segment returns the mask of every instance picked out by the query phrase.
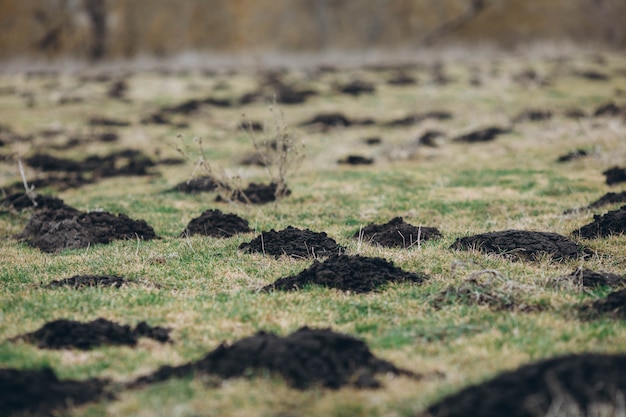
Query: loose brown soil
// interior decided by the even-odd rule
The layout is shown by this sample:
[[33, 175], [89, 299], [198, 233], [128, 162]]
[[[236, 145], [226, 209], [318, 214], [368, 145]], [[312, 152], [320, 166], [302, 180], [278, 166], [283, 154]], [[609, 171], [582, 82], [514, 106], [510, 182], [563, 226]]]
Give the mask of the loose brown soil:
[[45, 288], [51, 288], [70, 287], [76, 289], [88, 287], [112, 287], [119, 288], [130, 282], [123, 277], [103, 275], [76, 275], [71, 277], [59, 280], [55, 280], [46, 285]]
[[133, 330], [129, 325], [121, 325], [102, 318], [84, 323], [71, 320], [61, 319], [46, 323], [43, 327], [33, 332], [24, 334], [9, 340], [12, 341], [23, 341], [34, 344], [43, 349], [70, 349], [89, 350], [103, 345], [124, 346], [136, 346], [140, 337], [148, 337], [163, 343], [171, 341], [169, 334], [170, 330], [162, 327], [152, 327], [144, 322], [139, 323]]
[[252, 231], [249, 227], [248, 221], [234, 214], [225, 214], [218, 210], [207, 210], [198, 217], [191, 220], [184, 231], [181, 233], [181, 237], [184, 237], [197, 234], [216, 237], [227, 238], [239, 233], [247, 233]]
[[390, 362], [376, 358], [370, 351], [365, 342], [348, 335], [334, 332], [329, 329], [312, 329], [304, 327], [287, 336], [283, 337], [261, 331], [254, 335], [237, 341], [230, 346], [224, 343], [199, 360], [175, 367], [163, 366], [153, 374], [139, 378], [130, 386], [137, 386], [195, 374], [211, 375], [225, 379], [246, 376], [252, 371], [266, 370], [283, 377], [290, 386], [299, 389], [305, 389], [315, 386], [336, 389], [348, 385], [360, 388], [380, 388], [380, 382], [375, 378], [376, 374], [393, 374], [418, 378], [416, 374], [396, 367]]
[[109, 381], [97, 379], [90, 379], [82, 381], [70, 380], [59, 380], [53, 370], [46, 368], [38, 370], [21, 370], [8, 368], [10, 369], [0, 369], [0, 415], [7, 417], [28, 415], [45, 416], [60, 415], [59, 412], [73, 406], [77, 406], [104, 398], [113, 399], [113, 396], [105, 391]]
[[273, 256], [278, 258], [283, 255], [289, 256], [293, 258], [304, 258], [321, 257], [335, 255], [343, 251], [344, 248], [340, 246], [324, 232], [316, 232], [306, 229], [303, 230], [290, 226], [277, 232], [273, 229], [268, 232], [263, 232], [250, 242], [240, 244], [239, 249], [245, 252], [255, 252]]
[[375, 291], [390, 283], [402, 283], [407, 282], [419, 284], [430, 277], [424, 274], [418, 274], [404, 271], [382, 258], [374, 257], [365, 257], [358, 255], [335, 255], [322, 262], [315, 260], [311, 266], [297, 275], [278, 279], [273, 284], [263, 287], [261, 291], [272, 291], [276, 290], [287, 291], [299, 290], [311, 285], [317, 285], [357, 293], [363, 293]]
[[85, 248], [93, 244], [104, 243], [109, 243], [114, 240], [137, 239], [149, 240], [158, 238], [152, 228], [144, 220], [133, 220], [124, 214], [115, 215], [108, 212], [93, 212], [85, 213], [70, 207], [65, 207], [57, 210], [47, 210], [35, 213], [30, 219], [24, 230], [15, 237], [24, 240], [32, 246], [36, 247], [45, 252], [56, 252], [67, 249]]
[[442, 237], [441, 233], [437, 228], [421, 226], [417, 227], [404, 222], [403, 217], [396, 217], [385, 224], [370, 224], [356, 233], [351, 237], [387, 247], [392, 247], [409, 248], [420, 243], [420, 242], [437, 239]]
[[620, 405], [617, 399], [626, 388], [626, 374], [622, 371], [626, 366], [626, 355], [580, 354], [548, 359], [525, 365], [513, 371], [505, 372], [483, 383], [471, 386], [451, 395], [432, 405], [420, 416], [425, 417], [463, 417], [467, 416], [498, 417], [504, 416], [517, 417], [531, 417], [552, 415], [550, 411], [560, 406], [559, 415], [596, 415], [591, 411], [602, 403], [619, 409]]
[[573, 236], [578, 236], [589, 239], [605, 237], [612, 235], [625, 234], [626, 232], [626, 204], [619, 209], [607, 212], [603, 215], [594, 215], [594, 221], [573, 232]]
[[517, 230], [508, 230], [504, 231], [492, 232], [459, 238], [451, 245], [450, 249], [463, 250], [475, 250], [485, 253], [497, 254], [513, 260], [519, 259], [536, 260], [543, 256], [549, 256], [554, 260], [558, 261], [580, 257], [586, 254], [586, 250], [567, 237], [554, 233]]

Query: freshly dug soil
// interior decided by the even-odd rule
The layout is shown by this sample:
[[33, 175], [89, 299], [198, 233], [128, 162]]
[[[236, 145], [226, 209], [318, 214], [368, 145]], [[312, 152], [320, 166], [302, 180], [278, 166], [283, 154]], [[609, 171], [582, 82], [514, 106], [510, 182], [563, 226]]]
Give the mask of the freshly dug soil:
[[343, 158], [342, 158], [337, 161], [339, 164], [354, 165], [370, 165], [374, 163], [374, 159], [372, 158], [367, 157], [359, 155], [349, 155]]
[[338, 88], [341, 93], [356, 96], [363, 94], [373, 94], [375, 91], [375, 86], [371, 83], [365, 81], [359, 80], [355, 80]]
[[511, 129], [506, 129], [498, 127], [489, 127], [487, 128], [467, 133], [456, 137], [452, 139], [453, 142], [466, 143], [473, 143], [486, 142], [494, 140], [497, 136], [502, 134], [509, 133]]
[[450, 249], [465, 250], [477, 250], [486, 253], [491, 253], [504, 256], [511, 259], [520, 259], [535, 260], [544, 255], [548, 255], [557, 261], [579, 257], [585, 254], [585, 250], [569, 238], [555, 233], [517, 230], [508, 230], [504, 231], [492, 232], [459, 238], [451, 245]]
[[121, 325], [102, 318], [85, 323], [71, 320], [61, 319], [49, 322], [36, 331], [15, 337], [11, 341], [23, 340], [29, 343], [37, 344], [38, 348], [53, 349], [61, 349], [74, 348], [82, 350], [89, 350], [104, 345], [119, 345], [136, 346], [139, 337], [148, 337], [163, 343], [171, 341], [169, 334], [170, 330], [162, 327], [152, 327], [143, 322], [139, 323], [134, 330], [128, 325]]
[[569, 162], [574, 160], [578, 160], [589, 155], [589, 151], [585, 149], [577, 149], [561, 156], [557, 158], [556, 162], [560, 163]]
[[572, 213], [583, 210], [590, 210], [602, 207], [606, 205], [617, 203], [622, 203], [626, 202], [626, 191], [618, 193], [612, 192], [607, 193], [597, 200], [591, 203], [587, 206], [575, 209], [569, 209], [564, 212], [564, 214]]
[[613, 168], [606, 170], [602, 173], [605, 177], [605, 181], [607, 185], [612, 185], [624, 182], [626, 182], [626, 168], [619, 167], [615, 166]]
[[210, 176], [203, 176], [195, 178], [180, 183], [175, 186], [171, 191], [178, 191], [188, 193], [193, 193], [208, 192], [213, 191], [219, 186], [219, 182]]
[[67, 249], [85, 248], [92, 244], [107, 243], [117, 239], [139, 239], [149, 240], [157, 238], [153, 229], [143, 220], [133, 220], [124, 214], [114, 215], [108, 212], [96, 212], [84, 213], [70, 207], [64, 207], [60, 209], [41, 211], [33, 215], [23, 231], [15, 237], [27, 241], [30, 245], [38, 248], [45, 252], [56, 252]]
[[591, 270], [578, 268], [568, 275], [554, 278], [552, 282], [555, 286], [570, 285], [585, 288], [596, 288], [601, 286], [605, 286], [613, 288], [621, 287], [626, 285], [626, 277], [617, 274], [606, 272], [598, 272]]
[[81, 276], [78, 275], [59, 280], [55, 280], [46, 285], [45, 288], [50, 288], [71, 287], [75, 289], [90, 287], [112, 287], [119, 288], [123, 285], [129, 282], [125, 278], [117, 276], [111, 276], [85, 275]]
[[529, 109], [522, 112], [516, 116], [513, 120], [515, 122], [522, 122], [526, 121], [530, 122], [543, 121], [551, 119], [553, 115], [552, 111], [548, 110]]
[[374, 257], [365, 257], [358, 255], [333, 255], [324, 262], [315, 261], [309, 268], [294, 276], [280, 278], [272, 284], [266, 286], [261, 289], [267, 292], [275, 290], [289, 291], [301, 289], [309, 285], [317, 285], [357, 293], [363, 293], [375, 291], [381, 287], [392, 282], [408, 282], [419, 284], [430, 277], [424, 274], [417, 274], [404, 271], [382, 258]]
[[516, 417], [531, 417], [552, 415], [553, 407], [562, 401], [559, 415], [595, 415], [591, 410], [599, 404], [607, 404], [619, 408], [617, 399], [626, 388], [626, 355], [590, 354], [578, 354], [559, 357], [543, 360], [522, 366], [516, 370], [505, 372], [486, 382], [466, 388], [455, 394], [451, 395], [432, 405], [423, 413], [421, 417], [464, 417], [468, 416], [497, 417], [505, 416]]
[[248, 221], [234, 214], [225, 214], [218, 210], [207, 210], [198, 217], [191, 220], [184, 231], [181, 233], [181, 237], [184, 237], [197, 234], [210, 236], [227, 238], [239, 233], [247, 233], [252, 231], [249, 227]]
[[286, 255], [295, 258], [306, 258], [335, 255], [341, 252], [344, 248], [340, 246], [324, 232], [314, 232], [307, 229], [303, 230], [290, 226], [278, 232], [273, 229], [268, 232], [263, 232], [250, 242], [241, 244], [238, 249], [248, 252], [256, 252], [274, 256], [277, 258], [282, 255]]
[[607, 212], [603, 215], [594, 215], [594, 221], [571, 233], [575, 236], [578, 236], [589, 239], [599, 238], [626, 233], [626, 204], [619, 209]]
[[10, 369], [0, 369], [0, 415], [5, 417], [23, 415], [51, 416], [71, 406], [77, 406], [104, 398], [113, 399], [112, 395], [104, 390], [110, 381], [95, 379], [89, 379], [84, 381], [68, 380], [59, 380], [53, 370], [49, 368], [38, 370], [21, 370], [8, 368]]
[[[237, 190], [233, 192], [230, 198], [234, 201], [237, 201], [241, 203], [260, 204], [265, 204], [274, 201], [279, 197], [285, 197], [291, 194], [290, 189], [285, 189], [280, 192], [278, 190], [278, 186], [276, 183], [264, 184], [251, 183], [242, 191]], [[218, 196], [215, 201], [221, 201], [224, 199], [220, 196]]]
[[25, 192], [21, 192], [12, 194], [0, 201], [0, 208], [10, 208], [17, 211], [21, 211], [25, 209], [59, 209], [65, 207], [67, 207], [61, 199], [54, 197], [45, 195], [37, 194], [34, 197], [34, 203]]
[[422, 226], [418, 227], [405, 223], [402, 217], [396, 217], [385, 224], [370, 224], [361, 230], [356, 232], [352, 237], [356, 239], [360, 239], [387, 247], [393, 247], [408, 248], [420, 242], [443, 237], [438, 229], [434, 227], [426, 227]]
[[151, 375], [142, 377], [130, 385], [138, 386], [193, 374], [203, 374], [214, 375], [225, 379], [250, 375], [250, 371], [267, 370], [274, 374], [280, 374], [290, 386], [299, 389], [304, 389], [315, 386], [337, 389], [347, 385], [363, 388], [379, 388], [381, 383], [374, 378], [376, 374], [387, 373], [418, 378], [416, 374], [396, 367], [390, 362], [376, 358], [364, 342], [351, 336], [334, 332], [329, 329], [312, 329], [304, 327], [284, 337], [262, 331], [253, 336], [242, 339], [229, 346], [224, 343], [199, 360], [175, 367], [163, 366]]
[[615, 318], [622, 319], [626, 319], [626, 289], [620, 289], [609, 294], [606, 298], [598, 300], [592, 303], [591, 306], [583, 306], [581, 310], [588, 313], [596, 313], [591, 315], [606, 315]]

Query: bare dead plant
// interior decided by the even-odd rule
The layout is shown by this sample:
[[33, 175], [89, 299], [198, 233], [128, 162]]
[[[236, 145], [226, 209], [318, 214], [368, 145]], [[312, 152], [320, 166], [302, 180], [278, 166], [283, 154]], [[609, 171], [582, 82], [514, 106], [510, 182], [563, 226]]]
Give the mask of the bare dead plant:
[[25, 172], [21, 158], [18, 157], [17, 160], [21, 178], [25, 189], [25, 193], [26, 195], [31, 201], [34, 206], [37, 207], [36, 195], [34, 191], [34, 186], [29, 186], [26, 177]]
[[298, 135], [294, 132], [286, 125], [282, 111], [276, 109], [271, 105], [269, 109], [273, 116], [273, 125], [270, 131], [265, 131], [263, 137], [259, 138], [253, 130], [250, 122], [246, 119], [246, 115], [242, 113], [242, 119], [240, 123], [240, 127], [246, 134], [251, 141], [255, 151], [259, 157], [269, 176], [272, 183], [276, 185], [275, 196], [277, 200], [288, 195], [289, 191], [287, 187], [287, 178], [296, 172], [304, 158], [304, 144], [299, 139]]

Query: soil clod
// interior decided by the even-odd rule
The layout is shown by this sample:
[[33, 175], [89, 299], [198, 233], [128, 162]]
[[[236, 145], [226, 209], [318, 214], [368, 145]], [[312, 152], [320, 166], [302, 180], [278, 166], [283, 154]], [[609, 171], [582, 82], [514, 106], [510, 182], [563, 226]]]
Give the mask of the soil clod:
[[370, 224], [353, 235], [353, 238], [360, 239], [387, 247], [392, 247], [409, 248], [421, 242], [442, 237], [441, 233], [437, 228], [421, 226], [417, 227], [404, 222], [403, 217], [396, 217], [385, 224]]
[[252, 231], [249, 227], [248, 221], [234, 214], [225, 214], [218, 210], [207, 210], [198, 217], [191, 220], [184, 231], [182, 232], [181, 237], [184, 237], [197, 234], [216, 237], [227, 238], [239, 233], [247, 233]]
[[594, 221], [573, 232], [573, 235], [589, 239], [599, 238], [626, 233], [626, 204], [617, 210], [610, 211], [602, 215], [594, 215]]
[[375, 291], [381, 287], [393, 282], [397, 283], [408, 282], [419, 284], [430, 277], [424, 274], [417, 274], [404, 271], [382, 258], [374, 257], [365, 257], [358, 255], [335, 255], [322, 262], [315, 260], [311, 266], [297, 275], [278, 279], [273, 284], [263, 287], [261, 291], [271, 291], [276, 290], [289, 291], [301, 289], [309, 285], [317, 285], [357, 293], [363, 293]]
[[565, 276], [557, 277], [551, 280], [551, 284], [557, 287], [568, 286], [584, 289], [591, 289], [603, 286], [607, 286], [613, 288], [621, 287], [626, 285], [626, 277], [607, 272], [599, 272], [587, 269], [578, 268], [571, 273]]
[[273, 229], [268, 232], [263, 232], [250, 242], [241, 244], [238, 249], [248, 252], [256, 252], [274, 256], [278, 258], [282, 255], [286, 255], [295, 258], [307, 258], [329, 256], [338, 254], [344, 249], [324, 232], [316, 232], [306, 229], [303, 230], [289, 226], [278, 232]]
[[498, 127], [489, 127], [487, 128], [478, 130], [461, 135], [456, 137], [452, 139], [453, 142], [466, 143], [475, 143], [492, 141], [498, 136], [502, 134], [509, 133], [511, 129], [506, 129]]

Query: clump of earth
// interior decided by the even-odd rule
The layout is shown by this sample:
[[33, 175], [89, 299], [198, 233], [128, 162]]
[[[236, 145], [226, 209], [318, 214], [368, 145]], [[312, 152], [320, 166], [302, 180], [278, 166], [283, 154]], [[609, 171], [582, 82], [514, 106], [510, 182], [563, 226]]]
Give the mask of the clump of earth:
[[178, 191], [186, 193], [193, 193], [208, 192], [213, 191], [220, 187], [220, 184], [217, 180], [210, 176], [202, 176], [194, 178], [182, 182], [176, 185], [173, 189], [173, 191]]
[[587, 269], [578, 268], [568, 275], [552, 278], [550, 284], [556, 287], [571, 287], [583, 289], [592, 289], [604, 286], [613, 288], [617, 288], [626, 285], [626, 277], [617, 274], [606, 272], [599, 272]]
[[626, 182], [626, 168], [619, 167], [615, 166], [603, 172], [603, 174], [605, 177], [605, 181], [607, 185], [612, 185], [617, 184], [622, 182]]
[[262, 291], [271, 291], [276, 290], [289, 291], [301, 289], [310, 285], [317, 285], [357, 293], [364, 293], [374, 291], [387, 284], [408, 282], [416, 284], [420, 284], [429, 277], [424, 274], [418, 274], [404, 271], [383, 258], [373, 257], [365, 257], [358, 255], [333, 255], [323, 262], [315, 261], [310, 267], [294, 276], [281, 278], [273, 283], [262, 288]]
[[218, 210], [207, 210], [198, 217], [191, 220], [185, 229], [181, 234], [181, 238], [192, 235], [204, 235], [225, 238], [231, 237], [236, 234], [241, 233], [247, 233], [252, 231], [249, 227], [248, 221], [235, 214], [225, 214]]
[[133, 329], [128, 325], [121, 325], [103, 318], [99, 318], [90, 322], [85, 323], [71, 320], [61, 319], [49, 322], [36, 331], [15, 337], [10, 341], [17, 341], [21, 340], [29, 343], [36, 344], [39, 348], [52, 349], [62, 349], [73, 348], [81, 350], [89, 350], [104, 345], [117, 345], [136, 346], [140, 337], [148, 337], [163, 343], [171, 341], [169, 334], [170, 330], [162, 327], [152, 327], [142, 321]]
[[51, 416], [62, 410], [104, 398], [112, 399], [114, 397], [106, 390], [109, 380], [91, 379], [81, 381], [71, 380], [59, 380], [53, 370], [49, 368], [30, 370], [6, 369], [0, 369], [0, 416], [25, 415]]
[[619, 193], [609, 192], [605, 194], [597, 200], [584, 207], [576, 209], [570, 209], [565, 211], [564, 214], [567, 214], [583, 210], [589, 210], [602, 207], [603, 206], [616, 203], [622, 203], [626, 202], [626, 191], [624, 191]]
[[59, 280], [55, 280], [46, 285], [45, 288], [52, 288], [69, 287], [77, 289], [88, 287], [112, 287], [119, 288], [129, 282], [129, 281], [122, 277], [117, 276], [99, 275], [76, 275], [71, 277]]
[[14, 193], [6, 197], [0, 201], [0, 208], [7, 208], [19, 211], [27, 209], [54, 209], [52, 210], [68, 207], [63, 201], [63, 200], [56, 197], [39, 194], [29, 195], [23, 191], [18, 193]]
[[626, 289], [621, 289], [610, 293], [605, 298], [595, 301], [589, 305], [584, 305], [580, 308], [583, 315], [592, 318], [599, 316], [606, 316], [619, 319], [626, 319]]
[[127, 239], [134, 240], [138, 239], [149, 240], [158, 238], [153, 229], [144, 220], [134, 220], [123, 214], [115, 215], [108, 212], [93, 212], [85, 213], [70, 207], [64, 207], [56, 210], [47, 210], [35, 213], [29, 220], [24, 230], [15, 237], [23, 240], [45, 252], [53, 253], [66, 249], [85, 248], [93, 244], [104, 243], [109, 243], [114, 240]]
[[250, 242], [240, 244], [239, 249], [246, 252], [254, 252], [261, 253], [278, 257], [285, 255], [295, 258], [307, 258], [328, 256], [337, 254], [345, 250], [324, 232], [316, 232], [306, 229], [303, 230], [290, 226], [280, 231], [271, 230], [267, 232], [263, 232]]
[[589, 239], [605, 237], [612, 235], [625, 234], [626, 232], [626, 205], [625, 205], [616, 210], [610, 211], [602, 215], [594, 215], [594, 220], [590, 223], [573, 232], [573, 235]]
[[477, 250], [484, 253], [490, 253], [504, 256], [510, 259], [521, 259], [536, 260], [543, 256], [548, 256], [557, 261], [581, 257], [586, 254], [586, 250], [569, 238], [555, 233], [518, 230], [508, 230], [504, 231], [491, 232], [459, 238], [451, 245], [450, 249], [465, 250]]
[[200, 360], [175, 367], [163, 366], [152, 374], [140, 378], [130, 386], [137, 386], [200, 373], [225, 379], [246, 376], [252, 372], [266, 370], [283, 377], [290, 386], [299, 389], [305, 389], [315, 386], [337, 389], [347, 385], [359, 388], [377, 388], [381, 383], [374, 377], [378, 374], [392, 374], [418, 378], [413, 372], [398, 368], [389, 362], [378, 358], [372, 354], [365, 342], [348, 335], [334, 332], [329, 329], [314, 329], [303, 327], [284, 337], [267, 332], [261, 331], [254, 335], [237, 341], [231, 345], [223, 343]]
[[[230, 200], [246, 204], [264, 204], [275, 201], [279, 198], [288, 197], [292, 192], [287, 188], [283, 188], [273, 182], [269, 184], [264, 184], [250, 183], [244, 190], [234, 190], [229, 197]], [[224, 197], [218, 195], [216, 201], [223, 201]]]
[[456, 137], [452, 139], [453, 142], [466, 143], [473, 143], [488, 142], [494, 140], [498, 136], [502, 134], [508, 133], [512, 130], [509, 129], [493, 126], [463, 134]]
[[396, 217], [384, 224], [370, 224], [357, 232], [351, 237], [387, 247], [392, 247], [409, 248], [424, 241], [438, 239], [442, 237], [441, 233], [437, 228], [421, 226], [417, 227], [405, 222], [402, 217]]
[[539, 361], [522, 366], [515, 370], [505, 372], [485, 382], [468, 387], [433, 404], [422, 413], [420, 417], [461, 417], [470, 416], [493, 417], [499, 416], [526, 417], [547, 416], [558, 410], [560, 415], [585, 416], [600, 415], [603, 406], [605, 411], [622, 409], [619, 397], [626, 388], [626, 374], [622, 371], [626, 366], [626, 354], [574, 354]]

